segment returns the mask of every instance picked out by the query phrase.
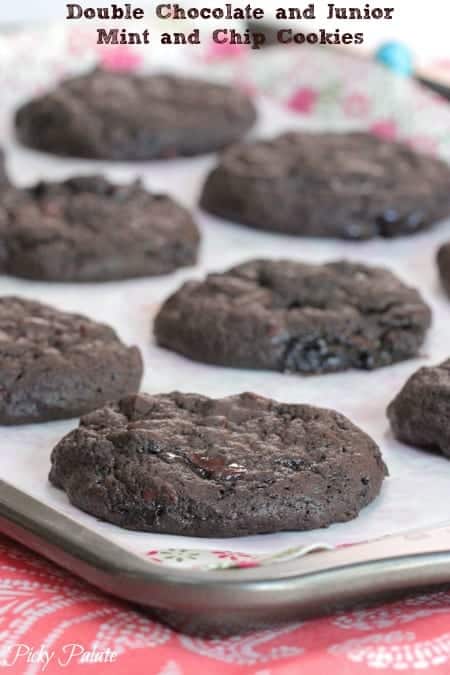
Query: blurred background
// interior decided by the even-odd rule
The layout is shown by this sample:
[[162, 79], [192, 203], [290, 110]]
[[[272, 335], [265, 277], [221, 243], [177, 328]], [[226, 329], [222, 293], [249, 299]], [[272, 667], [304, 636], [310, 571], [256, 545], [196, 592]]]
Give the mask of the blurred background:
[[[158, 21], [155, 17], [155, 9], [160, 0], [134, 0], [131, 5], [145, 9], [145, 19], [137, 22], [124, 21], [102, 22], [101, 26], [140, 31], [148, 28], [153, 38], [150, 45], [132, 46], [97, 46], [96, 29], [100, 25], [94, 20], [66, 20], [66, 0], [24, 0], [15, 2], [0, 0], [0, 75], [6, 84], [1, 92], [5, 105], [16, 106], [33, 94], [47, 89], [59, 80], [100, 65], [115, 70], [171, 70], [231, 82], [266, 97], [301, 116], [301, 123], [338, 129], [351, 128], [367, 129], [385, 138], [404, 141], [422, 151], [439, 154], [450, 160], [450, 50], [447, 33], [450, 22], [450, 3], [443, 0], [392, 0], [383, 4], [376, 0], [334, 0], [337, 7], [395, 7], [394, 20], [326, 21], [328, 0], [316, 0], [317, 20], [290, 23], [294, 31], [309, 33], [322, 28], [344, 32], [364, 32], [365, 41], [362, 46], [340, 47], [282, 47], [257, 51], [212, 43], [210, 35], [212, 27], [246, 29], [244, 22], [222, 21]], [[266, 9], [264, 22], [256, 22], [254, 29], [267, 33], [286, 26], [274, 19], [276, 8], [296, 6], [307, 8], [308, 0], [296, 3], [291, 0], [232, 0], [232, 6], [238, 8], [249, 4]], [[189, 32], [194, 28], [201, 28], [202, 46], [161, 46], [157, 36], [163, 31]], [[224, 7], [227, 0], [177, 0], [181, 7]], [[112, 3], [102, 0], [77, 0], [81, 7], [110, 7]], [[0, 134], [8, 132], [8, 117], [0, 114]], [[444, 97], [435, 97], [437, 91]]]

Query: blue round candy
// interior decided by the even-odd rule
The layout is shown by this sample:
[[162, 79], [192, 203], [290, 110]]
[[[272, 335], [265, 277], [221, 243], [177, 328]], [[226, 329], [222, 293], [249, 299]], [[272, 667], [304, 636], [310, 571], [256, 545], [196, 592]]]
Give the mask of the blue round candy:
[[405, 76], [409, 76], [413, 73], [414, 67], [412, 52], [407, 46], [399, 42], [389, 42], [382, 45], [377, 51], [375, 57], [378, 62], [386, 66], [397, 74]]

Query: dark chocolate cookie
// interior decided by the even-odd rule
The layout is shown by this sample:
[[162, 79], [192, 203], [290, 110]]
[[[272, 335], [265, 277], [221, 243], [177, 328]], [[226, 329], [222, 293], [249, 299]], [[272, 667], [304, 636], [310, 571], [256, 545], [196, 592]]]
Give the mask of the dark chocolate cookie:
[[0, 271], [16, 276], [40, 280], [57, 281], [103, 281], [169, 273], [179, 267], [195, 263], [199, 240], [198, 230], [189, 212], [166, 195], [151, 194], [137, 182], [124, 186], [114, 185], [100, 176], [75, 177], [61, 183], [42, 182], [27, 190], [9, 192], [0, 203]]
[[450, 214], [450, 167], [439, 159], [417, 154], [405, 146], [380, 140], [365, 133], [327, 134], [312, 134], [291, 132], [271, 140], [238, 145], [227, 150], [206, 181], [201, 200], [202, 207], [215, 215], [260, 229], [305, 236], [365, 239], [412, 234], [430, 227]]
[[138, 391], [142, 374], [142, 362], [139, 350], [135, 347], [128, 348], [121, 342], [112, 328], [103, 324], [96, 323], [80, 315], [63, 312], [37, 302], [14, 297], [1, 297], [0, 302], [0, 424], [15, 425], [75, 417], [93, 410], [109, 401]]
[[411, 376], [395, 399], [389, 405], [387, 412], [394, 435], [402, 442], [434, 451], [438, 451], [450, 458], [450, 359], [438, 366], [432, 367], [423, 367]]
[[24, 144], [36, 149], [60, 155], [116, 160], [144, 160], [195, 155], [218, 150], [237, 140], [252, 126], [256, 119], [256, 111], [248, 97], [233, 88], [199, 80], [163, 75], [139, 76], [128, 73], [116, 73], [97, 70], [92, 73], [62, 82], [56, 89], [26, 104], [18, 110], [16, 117], [17, 134]]
[[430, 310], [417, 291], [404, 285], [397, 277], [387, 270], [344, 261], [315, 265], [283, 260], [253, 260], [220, 274], [211, 274], [203, 281], [189, 281], [165, 302], [156, 318], [154, 331], [159, 344], [198, 361], [236, 367], [307, 373], [340, 371], [352, 368], [373, 369], [412, 357], [418, 352], [431, 321]]
[[450, 241], [441, 247], [438, 252], [437, 259], [438, 266], [441, 280], [443, 286], [448, 295], [450, 296]]
[[308, 530], [351, 519], [378, 494], [386, 471], [378, 446], [363, 432], [339, 413], [306, 405], [283, 404], [248, 393], [216, 400], [193, 394], [172, 393], [165, 395], [140, 395], [128, 397], [82, 418], [79, 428], [68, 434], [53, 450], [50, 482], [64, 490], [73, 504], [99, 518], [130, 529], [191, 536], [222, 537], [290, 530]]

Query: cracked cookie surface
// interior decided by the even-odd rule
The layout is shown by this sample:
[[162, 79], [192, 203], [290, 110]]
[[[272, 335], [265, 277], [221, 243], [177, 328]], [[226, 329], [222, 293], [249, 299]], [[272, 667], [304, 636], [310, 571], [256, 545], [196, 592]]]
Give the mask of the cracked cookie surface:
[[306, 405], [284, 404], [248, 393], [221, 399], [177, 392], [164, 395], [140, 395], [128, 397], [82, 418], [79, 427], [63, 438], [53, 451], [50, 482], [65, 490], [71, 502], [90, 514], [128, 529], [193, 536], [215, 537], [234, 536], [289, 530], [308, 530], [351, 519], [379, 493], [386, 471], [378, 446], [362, 431], [339, 413]]
[[84, 282], [116, 280], [169, 273], [180, 267], [195, 264], [199, 242], [199, 232], [189, 212], [166, 195], [149, 193], [138, 181], [127, 185], [114, 185], [100, 175], [74, 177], [62, 182], [40, 182], [28, 189], [5, 191], [0, 206], [0, 272], [20, 277], [39, 280]]
[[402, 389], [389, 406], [387, 412], [393, 432], [397, 439], [407, 444], [433, 451], [437, 451], [450, 458], [450, 359], [437, 366], [421, 368], [410, 377]]
[[236, 89], [200, 80], [163, 75], [140, 76], [132, 74], [96, 70], [86, 75], [64, 81], [52, 91], [27, 103], [19, 109], [16, 115], [16, 128], [19, 139], [27, 146], [58, 155], [115, 160], [144, 160], [190, 156], [216, 151], [236, 141], [252, 126], [256, 119], [256, 109], [248, 97]]
[[0, 297], [0, 424], [14, 425], [75, 417], [90, 411], [114, 399], [138, 391], [142, 375], [142, 362], [139, 350], [135, 347], [127, 347], [119, 339], [113, 329], [106, 325], [94, 322], [84, 316], [60, 311], [47, 305], [17, 297]]
[[225, 366], [305, 373], [333, 372], [354, 368], [373, 369], [409, 358], [417, 354], [431, 321], [430, 310], [416, 290], [406, 286], [393, 274], [387, 270], [344, 261], [315, 265], [285, 260], [252, 260], [221, 274], [211, 274], [203, 281], [189, 281], [164, 303], [155, 320], [154, 332], [160, 345], [198, 361]]
[[384, 141], [365, 133], [338, 133], [313, 134], [290, 132], [271, 140], [236, 145], [225, 152], [207, 179], [200, 202], [204, 209], [220, 217], [260, 229], [312, 237], [335, 237], [355, 240], [406, 235], [430, 228], [434, 223], [450, 215], [450, 166], [436, 158], [417, 154], [405, 145]]

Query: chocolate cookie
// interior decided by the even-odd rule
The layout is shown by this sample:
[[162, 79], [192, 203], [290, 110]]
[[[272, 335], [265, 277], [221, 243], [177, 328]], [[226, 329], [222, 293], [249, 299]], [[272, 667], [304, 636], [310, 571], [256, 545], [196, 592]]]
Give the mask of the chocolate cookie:
[[199, 80], [163, 75], [139, 76], [128, 73], [116, 73], [97, 70], [92, 73], [62, 82], [56, 89], [26, 104], [18, 110], [16, 117], [17, 134], [24, 144], [36, 149], [60, 155], [115, 160], [143, 160], [195, 155], [218, 150], [237, 140], [252, 126], [256, 119], [256, 111], [248, 97], [233, 88]]
[[142, 374], [142, 362], [139, 350], [135, 347], [128, 348], [121, 342], [112, 328], [92, 321], [80, 315], [59, 311], [55, 308], [32, 301], [14, 297], [2, 297], [0, 301], [0, 424], [15, 425], [75, 417], [90, 411], [114, 399], [138, 391]]
[[211, 274], [203, 281], [189, 281], [165, 302], [156, 318], [154, 331], [159, 344], [198, 361], [235, 367], [307, 373], [319, 373], [345, 370], [350, 368], [373, 369], [412, 357], [418, 352], [431, 321], [431, 312], [417, 291], [406, 286], [388, 270], [342, 261], [319, 265], [283, 260], [253, 260], [220, 274]]
[[0, 271], [16, 276], [47, 281], [104, 281], [169, 273], [179, 267], [195, 263], [200, 234], [188, 211], [165, 195], [149, 193], [137, 182], [124, 186], [114, 185], [100, 176], [74, 177], [61, 183], [42, 182], [27, 190], [10, 192], [0, 203]]
[[191, 536], [216, 537], [234, 536], [290, 530], [308, 530], [351, 519], [378, 494], [386, 471], [378, 446], [363, 432], [339, 413], [306, 405], [283, 404], [248, 393], [216, 400], [195, 394], [172, 393], [164, 395], [140, 395], [128, 397], [82, 418], [79, 428], [68, 434], [53, 450], [50, 482], [64, 490], [73, 504], [99, 518], [130, 529]]
[[260, 229], [305, 236], [338, 237], [349, 239], [369, 239], [377, 236], [388, 237], [411, 234], [426, 229], [450, 214], [450, 166], [437, 159], [417, 154], [407, 147], [399, 144], [386, 142], [364, 133], [327, 134], [312, 134], [291, 132], [272, 140], [236, 145], [224, 153], [218, 165], [207, 178], [201, 199], [202, 208], [218, 216]]
[[450, 458], [450, 359], [438, 366], [432, 367], [422, 367], [408, 380], [400, 392], [389, 406], [387, 412], [394, 435], [402, 442], [434, 451], [438, 451]]
[[441, 247], [438, 252], [437, 260], [441, 281], [446, 292], [450, 297], [450, 241]]

